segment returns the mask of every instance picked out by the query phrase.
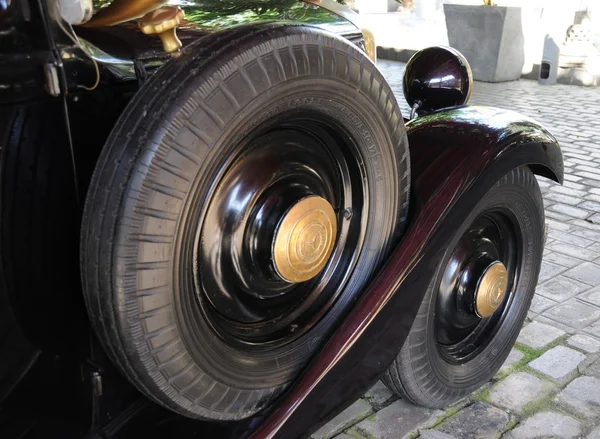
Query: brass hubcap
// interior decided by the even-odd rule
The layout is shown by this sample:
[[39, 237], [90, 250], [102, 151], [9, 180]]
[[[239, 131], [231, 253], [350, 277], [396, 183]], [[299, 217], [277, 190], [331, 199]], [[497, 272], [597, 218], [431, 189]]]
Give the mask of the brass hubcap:
[[304, 282], [314, 277], [323, 269], [331, 255], [335, 243], [337, 231], [337, 224], [334, 210], [327, 200], [318, 196], [310, 196], [299, 201], [289, 209], [279, 224], [273, 243], [273, 256], [275, 268], [280, 276], [285, 280], [292, 283]]
[[507, 269], [502, 262], [497, 261], [490, 265], [484, 272], [478, 283], [475, 298], [475, 308], [478, 315], [483, 318], [491, 316], [500, 306], [503, 302], [507, 291], [508, 277]]

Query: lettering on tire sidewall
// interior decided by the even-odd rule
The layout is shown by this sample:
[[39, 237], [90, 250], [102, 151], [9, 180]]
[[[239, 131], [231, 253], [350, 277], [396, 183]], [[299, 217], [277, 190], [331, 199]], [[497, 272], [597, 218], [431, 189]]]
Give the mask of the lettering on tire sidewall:
[[252, 122], [243, 130], [243, 137], [247, 136], [258, 127], [273, 118], [279, 116], [286, 111], [292, 111], [304, 109], [310, 112], [319, 113], [330, 117], [334, 120], [340, 120], [345, 122], [344, 127], [356, 140], [360, 139], [360, 143], [364, 146], [360, 152], [365, 162], [371, 169], [372, 175], [371, 179], [375, 182], [380, 182], [384, 180], [384, 168], [382, 156], [380, 149], [377, 143], [363, 118], [361, 118], [355, 110], [344, 104], [335, 100], [327, 98], [308, 96], [310, 97], [292, 98], [272, 106], [253, 118]]

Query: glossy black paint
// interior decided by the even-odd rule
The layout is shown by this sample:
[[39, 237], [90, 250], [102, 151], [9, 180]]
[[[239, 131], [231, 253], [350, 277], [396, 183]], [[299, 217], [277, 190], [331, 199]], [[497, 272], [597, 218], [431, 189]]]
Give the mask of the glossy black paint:
[[406, 125], [411, 148], [412, 184], [412, 216], [408, 230], [386, 265], [318, 356], [257, 431], [250, 436], [254, 439], [271, 438], [299, 438], [307, 436], [358, 398], [375, 382], [395, 357], [406, 338], [432, 275], [439, 264], [452, 234], [464, 217], [485, 194], [494, 183], [511, 170], [527, 164], [537, 173], [561, 182], [563, 178], [562, 153], [555, 138], [540, 125], [514, 112], [484, 107], [462, 107], [417, 118]]
[[[57, 24], [48, 8], [53, 3], [42, 0], [11, 0], [0, 4], [0, 97], [0, 103], [27, 101], [49, 97], [44, 70], [46, 65], [52, 65], [57, 69], [61, 85], [61, 94], [72, 94], [91, 86], [96, 80], [96, 70], [89, 56], [93, 54], [98, 63], [101, 73], [99, 87], [103, 88], [142, 81], [172, 57], [164, 52], [160, 39], [155, 36], [148, 36], [142, 33], [134, 22], [110, 27], [95, 28], [75, 27], [75, 31], [87, 50], [86, 54], [74, 44]], [[219, 0], [191, 0], [181, 4], [186, 16], [177, 33], [185, 47], [206, 35], [235, 25], [263, 21], [289, 21], [319, 27], [337, 34], [360, 46], [363, 42], [362, 34], [356, 26], [343, 18], [324, 9], [307, 5], [296, 0], [274, 0], [250, 6], [243, 1], [223, 2]], [[96, 9], [107, 2], [94, 1]]]
[[[353, 149], [348, 134], [333, 128], [335, 124], [312, 114], [289, 114], [285, 120], [277, 121], [267, 134], [245, 140], [239, 147], [239, 155], [220, 179], [215, 181], [216, 191], [202, 213], [203, 219], [196, 224], [200, 235], [197, 253], [194, 257], [197, 268], [195, 284], [200, 303], [205, 314], [226, 340], [249, 348], [262, 348], [265, 343], [287, 343], [308, 331], [329, 308], [342, 289], [344, 279], [353, 268], [367, 224], [364, 220], [364, 199], [367, 189], [359, 164], [358, 152]], [[272, 247], [277, 226], [287, 210], [303, 198], [315, 195], [326, 199], [336, 212], [339, 232], [330, 261], [318, 275], [308, 281], [295, 284], [284, 281], [278, 274], [273, 262]], [[345, 215], [345, 207], [355, 212], [350, 216]], [[293, 323], [297, 328], [290, 333], [289, 328]]]
[[406, 65], [403, 82], [403, 92], [408, 104], [412, 107], [417, 105], [417, 114], [421, 115], [436, 110], [462, 105], [466, 103], [470, 97], [473, 83], [471, 70], [466, 58], [455, 49], [443, 46], [427, 47], [413, 55]]
[[[460, 364], [468, 361], [488, 345], [501, 325], [514, 297], [514, 286], [517, 282], [518, 267], [521, 262], [518, 251], [518, 243], [521, 238], [520, 231], [515, 228], [513, 220], [508, 212], [495, 211], [478, 218], [458, 242], [444, 269], [437, 294], [435, 331], [439, 350], [447, 361]], [[493, 315], [485, 319], [478, 316], [475, 307], [475, 293], [477, 284], [487, 267], [498, 261], [502, 262], [507, 270], [509, 278], [506, 295], [503, 302]]]
[[0, 2], [0, 102], [11, 102], [28, 100], [48, 96], [45, 87], [45, 82], [43, 66], [54, 61], [55, 57], [46, 30], [43, 9], [34, 4], [32, 8], [29, 1], [21, 0], [13, 0], [9, 2]]
[[[32, 390], [55, 396], [56, 405], [49, 408], [43, 404], [38, 408], [52, 414], [51, 423], [65, 415], [74, 435], [81, 435], [89, 425], [86, 416], [92, 414], [92, 428], [112, 434], [116, 429], [116, 420], [125, 422], [130, 428], [122, 430], [123, 438], [139, 432], [130, 418], [136, 415], [148, 432], [148, 437], [164, 437], [165, 432], [198, 433], [207, 437], [235, 438], [248, 436], [293, 438], [306, 436], [360, 396], [379, 376], [396, 355], [409, 330], [434, 267], [438, 264], [451, 232], [462, 217], [497, 179], [515, 167], [527, 164], [538, 173], [562, 182], [562, 156], [554, 138], [537, 124], [514, 113], [495, 109], [466, 107], [430, 114], [412, 121], [407, 125], [411, 151], [413, 182], [412, 214], [409, 229], [387, 264], [320, 354], [274, 410], [234, 424], [202, 423], [181, 418], [157, 408], [145, 400], [127, 411], [124, 405], [136, 395], [105, 358], [99, 345], [93, 340], [74, 357], [45, 355], [36, 366], [30, 382], [22, 383]], [[6, 85], [0, 94], [0, 102], [14, 102], [48, 97], [45, 86], [42, 66], [50, 62], [62, 70], [55, 46], [57, 42], [63, 47], [65, 79], [61, 91], [92, 83], [93, 69], [86, 56], [71, 45], [48, 21], [43, 1], [13, 0], [0, 11], [0, 36], [0, 85]], [[102, 64], [104, 86], [143, 79], [140, 71], [150, 72], [169, 58], [152, 50], [135, 52], [136, 43], [132, 43], [134, 55], [124, 64], [122, 59], [105, 59]], [[90, 371], [103, 371], [105, 389], [103, 398], [91, 395]], [[204, 33], [200, 26], [192, 26], [189, 39], [200, 38]], [[125, 34], [102, 47], [117, 47], [130, 37]], [[88, 405], [79, 403], [85, 398], [91, 399], [92, 412], [87, 412]], [[83, 139], [87, 134], [82, 123], [78, 128]], [[77, 112], [74, 100], [68, 105]], [[36, 430], [47, 436], [48, 429]], [[22, 407], [15, 402], [11, 409]], [[68, 420], [80, 416], [75, 423]], [[91, 158], [87, 166], [94, 166]]]
[[[206, 423], [183, 418], [158, 407], [144, 399], [124, 409], [123, 402], [132, 398], [130, 387], [121, 381], [97, 344], [92, 343], [93, 356], [101, 362], [85, 366], [92, 370], [104, 370], [105, 397], [94, 396], [94, 428], [108, 437], [128, 438], [135, 434], [150, 438], [159, 438], [174, 434], [221, 438], [304, 438], [355, 400], [378, 379], [381, 373], [394, 358], [407, 335], [432, 273], [440, 261], [451, 235], [464, 216], [499, 178], [514, 168], [527, 163], [536, 172], [560, 182], [563, 176], [562, 154], [555, 139], [536, 123], [513, 112], [483, 107], [463, 107], [418, 118], [406, 124], [411, 147], [413, 197], [408, 230], [385, 266], [317, 357], [272, 410], [236, 423]], [[82, 418], [73, 419], [90, 383], [86, 380], [77, 385], [78, 363], [62, 358], [64, 365], [58, 368], [50, 357], [36, 374], [38, 380], [28, 384], [32, 392], [38, 395], [41, 389], [56, 395], [56, 404], [45, 412], [49, 423], [37, 423], [29, 438], [52, 431], [63, 432], [66, 425], [76, 437], [75, 431], [82, 431]], [[110, 419], [102, 415], [111, 412]]]

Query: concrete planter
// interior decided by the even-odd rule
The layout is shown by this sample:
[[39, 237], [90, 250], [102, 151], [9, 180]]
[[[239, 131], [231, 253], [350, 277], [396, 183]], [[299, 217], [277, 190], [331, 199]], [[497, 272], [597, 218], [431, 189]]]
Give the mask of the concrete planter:
[[449, 44], [461, 52], [467, 59], [471, 66], [475, 80], [490, 82], [498, 82], [516, 80], [521, 76], [525, 59], [524, 38], [522, 26], [522, 15], [520, 7], [498, 7], [444, 4], [444, 8]]

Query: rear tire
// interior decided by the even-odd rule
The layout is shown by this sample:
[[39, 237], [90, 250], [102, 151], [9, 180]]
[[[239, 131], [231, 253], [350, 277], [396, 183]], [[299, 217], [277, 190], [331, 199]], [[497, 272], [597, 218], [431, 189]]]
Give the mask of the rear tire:
[[[23, 333], [37, 348], [55, 351], [73, 344], [74, 334], [80, 327], [76, 323], [79, 314], [71, 312], [79, 301], [82, 319], [84, 314], [78, 278], [78, 212], [68, 139], [66, 135], [62, 102], [50, 102], [13, 106], [2, 119], [8, 126], [0, 128], [6, 135], [2, 150], [1, 185], [1, 237], [2, 282], [11, 305], [13, 314]], [[57, 258], [58, 247], [61, 251]]]
[[[175, 61], [163, 67], [138, 93], [117, 124], [102, 153], [87, 196], [82, 231], [81, 265], [86, 301], [92, 323], [111, 358], [140, 390], [165, 407], [192, 418], [231, 420], [246, 418], [264, 408], [294, 379], [352, 304], [401, 232], [406, 218], [409, 186], [409, 158], [402, 116], [393, 94], [381, 74], [362, 52], [346, 41], [314, 28], [272, 24], [237, 28], [203, 38]], [[302, 283], [283, 282], [269, 257], [274, 222], [269, 215], [288, 212], [288, 200], [318, 195], [334, 208], [339, 231], [328, 263], [314, 278]], [[321, 251], [319, 232], [299, 250], [301, 254]]]
[[[534, 294], [542, 259], [545, 221], [541, 192], [534, 175], [526, 166], [514, 170], [499, 181], [467, 216], [451, 242], [438, 271], [434, 275], [407, 339], [399, 354], [382, 378], [387, 387], [399, 396], [419, 405], [432, 408], [441, 409], [469, 394], [490, 380], [503, 364], [516, 340], [525, 319]], [[497, 245], [503, 263], [508, 267], [509, 287], [503, 303], [490, 317], [466, 316], [468, 312], [458, 308], [458, 299], [454, 296], [442, 306], [444, 282], [451, 283], [452, 277], [447, 275], [451, 258], [459, 252], [468, 253], [460, 247], [463, 240], [473, 229], [494, 222], [501, 223], [506, 222], [507, 228], [499, 227], [500, 232]], [[466, 317], [466, 322], [473, 322], [472, 331], [465, 325], [464, 334], [450, 342], [442, 341], [462, 329], [446, 322], [457, 322]], [[511, 290], [511, 280], [510, 253], [519, 257], [512, 262], [515, 275]], [[514, 244], [504, 247], [503, 243], [511, 240], [514, 232]], [[483, 242], [486, 251], [491, 251], [488, 243]], [[482, 240], [495, 241], [488, 236], [483, 236]], [[462, 340], [468, 341], [471, 345], [461, 345]], [[487, 223], [481, 222], [483, 218], [492, 220]], [[469, 246], [476, 238], [469, 238]]]

